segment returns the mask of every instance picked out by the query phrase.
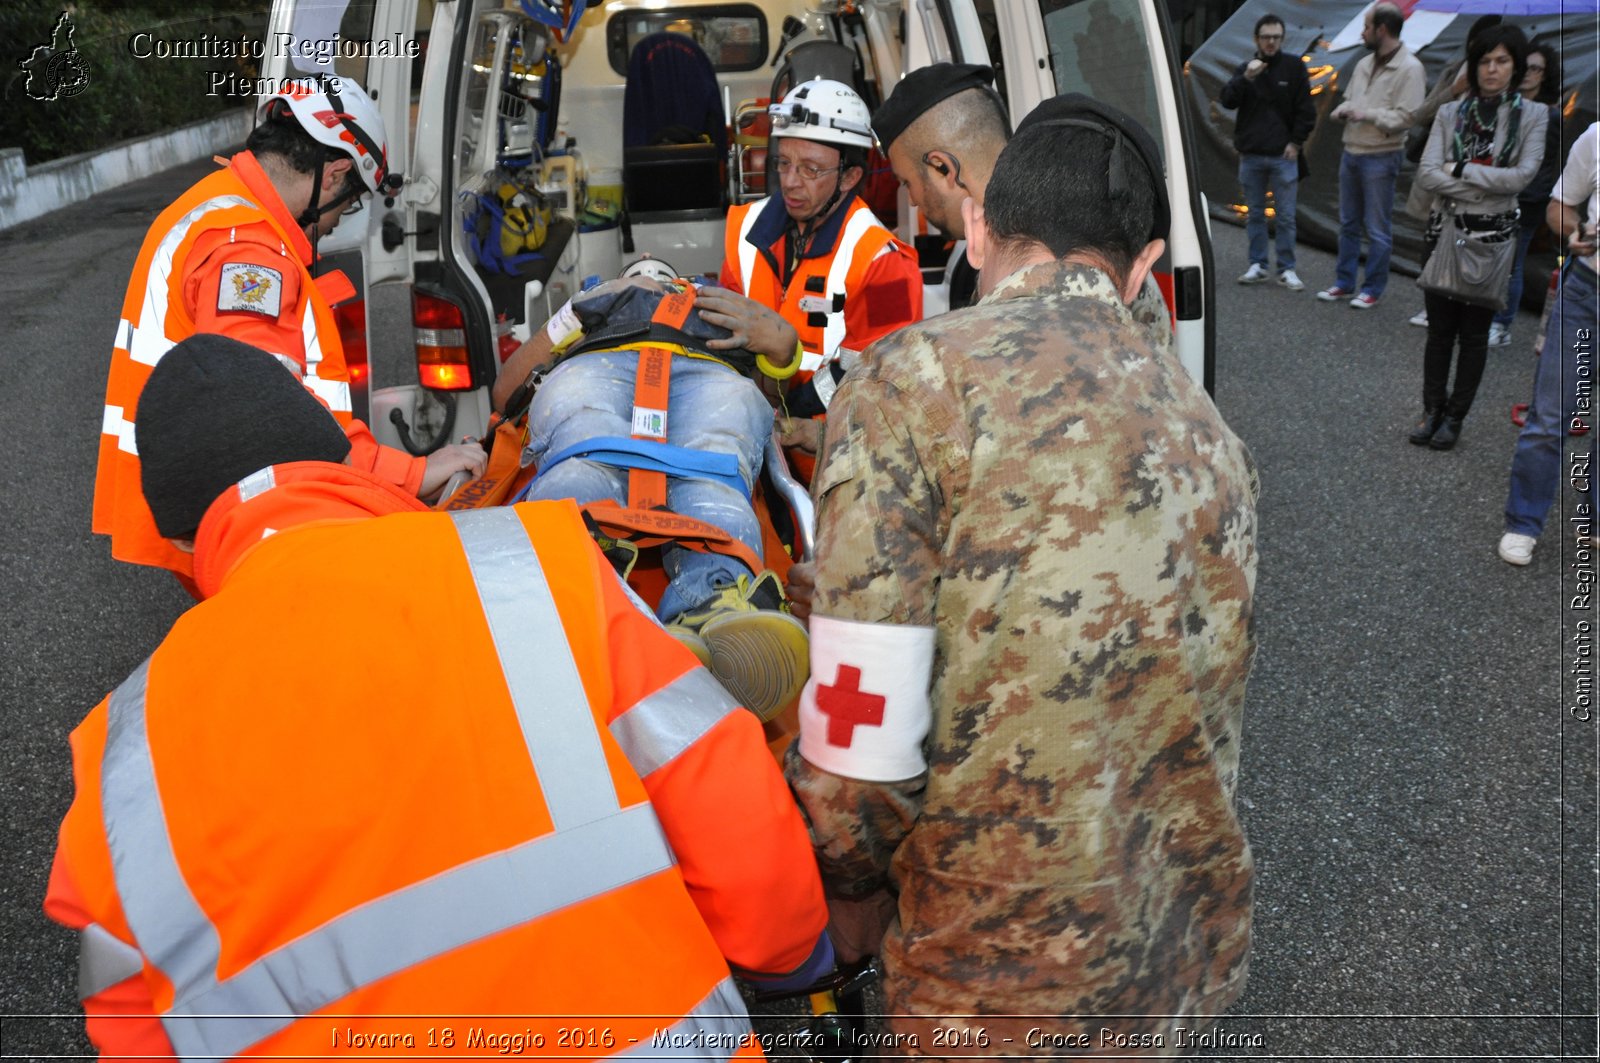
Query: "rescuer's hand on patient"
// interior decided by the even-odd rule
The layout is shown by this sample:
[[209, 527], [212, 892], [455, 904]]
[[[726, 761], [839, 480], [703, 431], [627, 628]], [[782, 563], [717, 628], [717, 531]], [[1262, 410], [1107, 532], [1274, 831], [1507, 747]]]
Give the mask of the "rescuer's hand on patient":
[[418, 494], [419, 498], [430, 499], [440, 491], [456, 472], [466, 472], [473, 476], [481, 475], [486, 466], [486, 454], [482, 446], [475, 442], [445, 445], [428, 456], [422, 484]]
[[791, 565], [786, 579], [784, 590], [789, 602], [791, 614], [802, 621], [809, 617], [815, 590], [815, 564], [807, 561]]
[[705, 321], [728, 330], [733, 334], [726, 340], [707, 340], [707, 346], [714, 350], [743, 348], [764, 356], [773, 367], [780, 369], [787, 367], [796, 355], [798, 336], [794, 328], [775, 311], [747, 297], [722, 288], [705, 287], [697, 294], [696, 305]]
[[778, 420], [779, 441], [782, 446], [796, 448], [814, 456], [820, 452], [823, 436], [824, 422], [814, 418], [800, 418], [780, 416]]

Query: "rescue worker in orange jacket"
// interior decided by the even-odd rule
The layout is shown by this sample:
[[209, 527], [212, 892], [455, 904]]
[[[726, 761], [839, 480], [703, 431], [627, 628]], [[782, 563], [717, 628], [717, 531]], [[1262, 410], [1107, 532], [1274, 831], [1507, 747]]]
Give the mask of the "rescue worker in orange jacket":
[[778, 313], [798, 331], [802, 362], [785, 398], [786, 411], [793, 417], [822, 416], [840, 380], [869, 342], [922, 318], [922, 280], [915, 255], [878, 220], [857, 193], [873, 143], [868, 107], [854, 91], [839, 82], [818, 79], [800, 84], [769, 109], [773, 121], [772, 152], [776, 156], [779, 195], [730, 208], [725, 234], [725, 254], [720, 284]]
[[367, 427], [351, 417], [350, 377], [331, 306], [356, 294], [349, 281], [338, 271], [312, 276], [316, 238], [329, 234], [368, 194], [394, 195], [401, 179], [389, 169], [385, 131], [376, 105], [354, 81], [332, 77], [287, 83], [279, 93], [264, 97], [245, 150], [185, 192], [156, 219], [145, 239], [130, 280], [112, 356], [102, 428], [92, 530], [111, 536], [113, 557], [126, 561], [168, 568], [187, 578], [191, 560], [157, 534], [140, 493], [133, 410], [151, 369], [174, 343], [199, 332], [223, 334], [268, 350], [333, 412], [352, 439], [352, 462], [413, 494], [433, 494], [456, 471], [481, 469], [484, 457], [477, 444], [447, 446], [425, 460], [377, 444]]
[[[244, 1056], [441, 1055], [534, 1050], [543, 1057], [601, 1058], [634, 1050], [708, 1058], [760, 1057], [730, 972], [784, 972], [797, 988], [832, 966], [822, 894], [802, 822], [753, 717], [629, 599], [569, 503], [533, 503], [454, 514], [428, 511], [398, 487], [342, 462], [351, 448], [333, 420], [265, 354], [219, 336], [195, 336], [164, 356], [141, 395], [137, 428], [146, 494], [160, 532], [192, 549], [203, 600], [181, 618], [156, 652], [73, 732], [76, 797], [61, 830], [45, 911], [81, 934], [80, 985], [91, 1039], [104, 1055]], [[336, 643], [327, 637], [329, 614], [342, 617]]]

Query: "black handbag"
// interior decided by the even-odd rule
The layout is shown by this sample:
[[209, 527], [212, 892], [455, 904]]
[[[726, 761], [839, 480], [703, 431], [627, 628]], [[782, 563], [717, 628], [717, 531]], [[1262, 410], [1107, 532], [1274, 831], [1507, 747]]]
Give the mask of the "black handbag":
[[[1447, 200], [1440, 208], [1442, 219], [1438, 239], [1417, 281], [1418, 286], [1427, 291], [1461, 302], [1499, 311], [1506, 307], [1507, 289], [1515, 250], [1516, 214], [1484, 216], [1460, 214]], [[1509, 216], [1512, 223], [1507, 227], [1504, 219]]]

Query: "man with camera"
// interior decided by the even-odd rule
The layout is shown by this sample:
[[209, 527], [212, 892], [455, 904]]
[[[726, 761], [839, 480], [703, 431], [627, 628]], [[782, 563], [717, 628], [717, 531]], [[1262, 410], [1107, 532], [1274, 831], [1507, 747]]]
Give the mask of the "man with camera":
[[1224, 108], [1237, 109], [1234, 144], [1240, 155], [1239, 180], [1246, 198], [1250, 265], [1238, 279], [1241, 284], [1259, 283], [1273, 278], [1268, 263], [1266, 196], [1270, 188], [1275, 206], [1277, 282], [1295, 292], [1305, 287], [1295, 271], [1296, 203], [1300, 153], [1316, 122], [1306, 69], [1299, 56], [1282, 51], [1286, 26], [1278, 16], [1268, 13], [1257, 21], [1254, 33], [1256, 55], [1238, 67], [1232, 79], [1222, 89], [1219, 101]]

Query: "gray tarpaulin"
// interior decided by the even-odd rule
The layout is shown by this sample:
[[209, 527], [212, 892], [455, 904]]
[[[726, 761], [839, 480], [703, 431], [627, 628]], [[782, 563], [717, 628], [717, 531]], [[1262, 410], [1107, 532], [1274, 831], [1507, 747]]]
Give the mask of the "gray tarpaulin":
[[[1216, 103], [1221, 89], [1236, 67], [1254, 54], [1253, 28], [1257, 19], [1270, 12], [1285, 21], [1285, 48], [1305, 55], [1319, 119], [1306, 148], [1310, 174], [1300, 185], [1297, 216], [1299, 240], [1332, 250], [1336, 246], [1338, 225], [1338, 171], [1342, 125], [1326, 117], [1339, 100], [1357, 61], [1366, 54], [1358, 37], [1367, 3], [1362, 0], [1247, 0], [1225, 24], [1195, 52], [1185, 67], [1185, 87], [1193, 110], [1201, 184], [1215, 215], [1243, 220], [1243, 197], [1237, 181], [1237, 154], [1233, 147], [1234, 114]], [[1600, 67], [1600, 3], [1589, 0], [1419, 0], [1401, 6], [1411, 10], [1402, 38], [1424, 64], [1429, 90], [1444, 68], [1464, 56], [1466, 32], [1479, 15], [1488, 11], [1543, 12], [1508, 15], [1506, 20], [1522, 29], [1533, 43], [1552, 42], [1562, 55], [1564, 125], [1563, 152], [1597, 115], [1597, 71]], [[1400, 175], [1394, 219], [1396, 268], [1415, 272], [1422, 245], [1422, 223], [1403, 210], [1416, 167], [1406, 161]], [[1535, 242], [1529, 276], [1542, 276], [1553, 262], [1547, 234]], [[1542, 285], [1530, 283], [1527, 289], [1542, 296]]]

